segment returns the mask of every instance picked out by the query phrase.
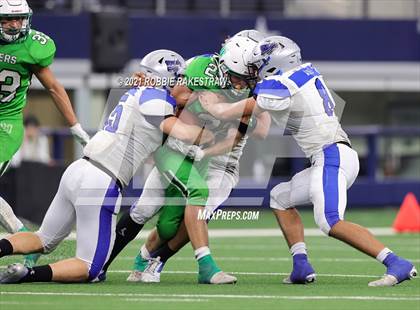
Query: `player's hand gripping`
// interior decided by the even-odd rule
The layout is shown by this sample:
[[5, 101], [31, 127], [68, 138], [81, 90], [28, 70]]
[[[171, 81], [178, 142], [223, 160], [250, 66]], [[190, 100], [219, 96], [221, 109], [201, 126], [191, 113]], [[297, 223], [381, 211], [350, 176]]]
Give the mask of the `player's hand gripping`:
[[80, 123], [77, 123], [71, 127], [70, 126], [70, 130], [74, 138], [83, 146], [84, 146], [88, 143], [90, 139], [89, 135], [85, 132]]

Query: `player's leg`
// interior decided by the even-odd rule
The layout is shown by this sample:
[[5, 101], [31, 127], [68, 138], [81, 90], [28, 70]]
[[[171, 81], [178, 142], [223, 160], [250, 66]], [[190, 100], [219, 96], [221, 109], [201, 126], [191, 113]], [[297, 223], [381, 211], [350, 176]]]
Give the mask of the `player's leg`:
[[76, 169], [73, 170], [82, 175], [73, 180], [76, 185], [68, 185], [69, 192], [68, 196], [75, 211], [77, 235], [76, 257], [60, 261], [49, 265], [52, 271], [52, 281], [68, 283], [78, 282], [93, 281], [98, 277], [111, 252], [115, 236], [115, 231], [116, 217], [119, 211], [120, 197], [120, 190], [114, 180], [104, 172], [95, 167], [85, 160], [80, 160], [75, 163]]
[[[161, 209], [156, 227], [149, 235], [146, 242], [142, 247], [138, 257], [136, 257], [136, 262], [141, 262], [134, 272], [127, 278], [127, 281], [134, 282], [138, 281], [152, 283], [160, 282], [160, 273], [166, 261], [164, 255], [160, 256], [154, 256], [152, 253], [160, 248], [176, 235], [178, 229], [184, 218], [185, 198], [176, 187], [169, 185], [165, 191], [166, 201], [165, 205]], [[142, 264], [146, 261], [146, 265]]]
[[[69, 283], [91, 281], [95, 280], [98, 276], [110, 254], [115, 236], [115, 230], [116, 216], [119, 210], [120, 198], [120, 190], [114, 180], [104, 172], [100, 170], [85, 160], [81, 159], [72, 164], [67, 170], [68, 177], [63, 177], [66, 183], [64, 188], [66, 192], [65, 196], [68, 202], [62, 201], [67, 211], [59, 215], [63, 218], [56, 218], [57, 229], [55, 234], [50, 232], [47, 228], [41, 228], [39, 234], [44, 241], [44, 248], [48, 249], [57, 245], [59, 239], [63, 239], [70, 231], [76, 218], [77, 239], [76, 252], [76, 257], [56, 262], [48, 265], [36, 267], [42, 270], [44, 277], [49, 267], [51, 274], [49, 281]], [[28, 279], [24, 278], [21, 282], [35, 282], [46, 281], [46, 278], [39, 277], [34, 279], [31, 275]]]
[[[40, 228], [36, 233], [26, 232], [20, 232], [8, 237], [6, 241], [9, 241], [9, 250], [4, 246], [8, 244], [4, 240], [0, 240], [0, 257], [7, 255], [31, 253], [38, 251], [46, 253], [53, 251], [58, 244], [70, 233], [75, 221], [75, 213], [74, 208], [69, 198], [68, 184], [74, 186], [75, 174], [71, 169], [75, 166], [71, 165], [65, 172], [60, 182], [59, 188], [44, 218]], [[35, 282], [47, 282], [53, 280], [53, 271], [50, 265], [39, 266], [31, 268], [27, 268], [20, 264], [12, 264], [6, 272], [0, 275], [0, 283]]]
[[352, 184], [357, 176], [359, 168], [359, 163], [357, 153], [347, 146], [340, 144], [334, 144], [323, 151], [323, 163], [321, 167], [318, 162], [311, 179], [311, 192], [314, 205], [315, 217], [316, 222], [323, 232], [331, 236], [348, 244], [362, 252], [376, 259], [382, 263], [388, 268], [385, 277], [377, 281], [371, 282], [370, 285], [375, 286], [390, 286], [409, 279], [416, 274], [414, 266], [409, 262], [395, 255], [378, 240], [365, 228], [357, 224], [349, 222], [344, 220], [344, 214], [347, 202], [347, 190]]
[[[5, 173], [12, 157], [18, 150], [23, 140], [23, 122], [20, 115], [19, 117], [8, 119], [0, 120], [1, 125], [0, 132], [0, 177]], [[10, 205], [0, 196], [0, 225], [4, 227], [8, 233], [25, 232], [29, 231], [15, 215]], [[38, 254], [27, 254], [24, 261], [25, 266], [32, 267], [38, 259], [40, 255]]]
[[101, 171], [99, 176], [99, 172], [97, 177], [92, 176], [85, 185], [86, 195], [92, 200], [93, 196], [89, 193], [89, 189], [99, 185], [102, 189], [102, 194], [95, 197], [96, 201], [86, 204], [80, 203], [76, 203], [77, 230], [77, 241], [76, 258], [84, 262], [84, 271], [80, 267], [79, 276], [86, 275], [84, 280], [91, 281], [100, 281], [105, 280], [105, 274], [101, 273], [111, 254], [114, 245], [116, 230], [117, 215], [119, 212], [121, 196], [119, 186], [108, 176]]
[[[186, 205], [184, 220], [187, 232], [193, 248], [195, 251], [195, 256], [199, 265], [199, 283], [216, 284], [223, 284], [236, 283], [237, 279], [236, 278], [221, 271], [211, 256], [209, 247], [207, 221], [206, 219], [200, 219], [199, 215], [203, 212], [203, 208], [205, 207], [208, 194], [207, 184], [203, 179], [201, 183], [197, 181], [193, 183], [195, 187], [194, 191], [190, 191], [190, 195]], [[194, 170], [191, 173], [190, 181], [194, 180]]]
[[[138, 200], [133, 205], [128, 212], [124, 213], [119, 220], [116, 227], [116, 236], [112, 252], [104, 268], [104, 272], [106, 272], [110, 265], [118, 254], [124, 249], [126, 245], [134, 239], [143, 227], [146, 222], [148, 221], [159, 211], [165, 200], [164, 195], [164, 191], [167, 185], [164, 182], [157, 168], [153, 168], [146, 180], [144, 186], [142, 193]], [[140, 252], [136, 257], [134, 262], [133, 273], [134, 279], [137, 279], [146, 266], [148, 259], [143, 259]]]
[[308, 168], [296, 174], [289, 182], [281, 183], [273, 188], [270, 194], [270, 207], [272, 208], [278, 223], [288, 244], [290, 252], [293, 258], [293, 269], [291, 273], [283, 282], [289, 284], [299, 284], [310, 283], [314, 281], [316, 276], [314, 270], [308, 260], [305, 241], [304, 240], [304, 228], [299, 213], [295, 207], [301, 205], [310, 204], [310, 197], [309, 193], [310, 183], [311, 168]]
[[[0, 177], [5, 173], [13, 156], [18, 150], [23, 140], [23, 135], [24, 131], [23, 126], [22, 116], [18, 116], [15, 118], [0, 119]], [[24, 226], [20, 220], [15, 215], [11, 207], [4, 199], [0, 197], [0, 224], [5, 228], [7, 232], [12, 234], [17, 232], [23, 228]]]
[[[153, 237], [153, 233], [148, 237], [152, 242], [146, 242], [146, 249], [152, 254], [148, 254], [152, 257], [155, 258], [159, 257], [159, 261], [153, 260], [149, 260], [148, 267], [142, 275], [139, 281], [146, 282], [160, 282], [160, 274], [167, 260], [174, 255], [185, 245], [190, 241], [188, 235], [184, 221], [179, 226], [179, 227], [175, 236], [169, 241], [158, 248], [155, 247], [159, 244], [154, 240], [160, 236]], [[207, 214], [210, 215], [228, 198], [233, 188], [237, 183], [238, 177], [219, 169], [213, 169], [208, 169], [207, 178], [207, 185], [209, 189], [209, 195], [205, 209]]]
[[[205, 220], [200, 220], [198, 216], [200, 212], [205, 207], [208, 195], [208, 189], [205, 181], [193, 164], [191, 160], [180, 154], [161, 147], [155, 154], [155, 161], [162, 174], [187, 198], [187, 205], [185, 209], [184, 221], [187, 228], [188, 234], [195, 251], [195, 255], [199, 265], [199, 283], [231, 283], [236, 281], [236, 278], [229, 276], [222, 272], [213, 259], [208, 246], [208, 237], [207, 224]], [[169, 159], [176, 158], [181, 158], [182, 162], [176, 161], [170, 165], [168, 170], [161, 170], [160, 164], [164, 162], [168, 163]], [[172, 153], [169, 157], [167, 154]], [[186, 173], [189, 169], [190, 173]]]
[[[1, 197], [0, 198], [0, 222], [1, 226], [5, 228], [7, 232], [12, 234], [15, 233], [24, 228], [24, 226], [22, 222], [16, 217], [10, 205]], [[10, 162], [11, 161], [6, 161], [4, 162], [0, 162], [0, 177], [5, 173], [7, 169]]]

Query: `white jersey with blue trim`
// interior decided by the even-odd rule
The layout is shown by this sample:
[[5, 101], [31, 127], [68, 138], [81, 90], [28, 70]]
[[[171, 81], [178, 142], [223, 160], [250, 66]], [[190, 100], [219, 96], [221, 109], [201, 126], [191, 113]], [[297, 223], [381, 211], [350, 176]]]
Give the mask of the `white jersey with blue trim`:
[[350, 143], [347, 135], [342, 128], [334, 111], [335, 103], [321, 75], [311, 63], [306, 63], [279, 75], [274, 75], [266, 78], [258, 83], [253, 94], [257, 96], [257, 105], [264, 110], [269, 111], [274, 122], [284, 130], [284, 134], [291, 134], [295, 139], [307, 157], [310, 157], [323, 149], [323, 147], [340, 141]]
[[144, 160], [162, 144], [163, 138], [163, 134], [159, 128], [152, 124], [149, 120], [157, 119], [156, 124], [163, 121], [164, 117], [175, 114], [176, 101], [167, 90], [149, 87], [132, 88], [122, 96], [118, 104], [110, 114], [103, 127], [89, 142], [84, 149], [84, 155], [97, 162], [107, 169], [126, 186], [144, 161]]

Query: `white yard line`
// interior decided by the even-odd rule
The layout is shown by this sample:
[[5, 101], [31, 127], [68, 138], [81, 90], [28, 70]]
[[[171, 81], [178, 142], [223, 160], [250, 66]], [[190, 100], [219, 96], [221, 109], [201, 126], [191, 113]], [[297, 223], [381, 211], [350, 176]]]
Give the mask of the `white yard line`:
[[[291, 257], [236, 257], [228, 257], [214, 256], [213, 258], [217, 261], [238, 261], [261, 262], [288, 262], [293, 261]], [[368, 263], [370, 262], [375, 264], [379, 263], [375, 260], [370, 258], [310, 258], [310, 262], [318, 262], [341, 263], [345, 262], [350, 263], [360, 263], [358, 262]], [[172, 257], [170, 261], [192, 261], [196, 260], [192, 257]], [[125, 261], [134, 261], [135, 257], [133, 256], [123, 256], [115, 258], [116, 260]], [[405, 258], [414, 263], [420, 263], [420, 258]], [[63, 259], [68, 257], [61, 256], [59, 257], [50, 256], [49, 258], [54, 259]]]
[[389, 297], [381, 296], [337, 296], [331, 295], [299, 296], [277, 295], [241, 295], [219, 294], [157, 294], [135, 293], [94, 293], [72, 292], [37, 292], [25, 291], [21, 292], [13, 291], [8, 292], [0, 292], [0, 295], [19, 295], [42, 296], [53, 296], [92, 297], [114, 297], [137, 298], [168, 298], [166, 297], [177, 299], [192, 299], [196, 298], [203, 299], [249, 299], [282, 300], [370, 300], [393, 301], [420, 301], [420, 296], [407, 296], [401, 295]]
[[[280, 229], [276, 228], [263, 228], [259, 229], [209, 229], [209, 236], [212, 238], [231, 238], [254, 237], [281, 237], [283, 236]], [[387, 236], [396, 235], [392, 228], [376, 227], [368, 228], [374, 235], [379, 236]], [[305, 230], [305, 236], [327, 236], [317, 228], [309, 228]], [[145, 239], [151, 231], [149, 230], [145, 230], [140, 232], [136, 239]], [[76, 240], [76, 233], [72, 232], [65, 240]], [[0, 235], [0, 239], [8, 235], [3, 233]]]
[[[382, 276], [380, 275], [373, 275], [351, 274], [317, 274], [319, 273], [315, 274], [320, 277], [334, 277], [357, 278], [379, 278]], [[287, 276], [291, 273], [289, 272], [284, 272], [286, 273], [278, 272], [229, 272], [227, 273], [238, 275], [246, 275], [269, 276]], [[194, 271], [164, 271], [161, 273], [166, 274], [195, 274], [198, 272]], [[133, 270], [109, 270], [108, 273], [125, 273], [129, 274]], [[415, 280], [417, 279], [416, 277]]]

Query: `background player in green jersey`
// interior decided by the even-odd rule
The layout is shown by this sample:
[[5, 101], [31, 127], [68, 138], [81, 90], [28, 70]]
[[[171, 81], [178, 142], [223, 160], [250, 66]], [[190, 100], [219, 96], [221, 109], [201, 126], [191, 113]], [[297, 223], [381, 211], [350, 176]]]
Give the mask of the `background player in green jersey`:
[[[84, 146], [90, 138], [78, 122], [74, 112], [69, 98], [65, 90], [55, 77], [49, 67], [53, 61], [56, 49], [54, 42], [50, 37], [38, 31], [31, 29], [31, 23], [32, 11], [25, 0], [0, 0], [0, 177], [4, 174], [11, 159], [20, 147], [23, 140], [23, 109], [26, 105], [27, 93], [33, 73], [50, 94], [55, 104], [66, 120], [74, 137]], [[8, 203], [0, 196], [0, 223], [10, 234], [26, 229], [21, 221], [17, 219]], [[33, 257], [27, 257], [26, 263], [33, 264]]]

